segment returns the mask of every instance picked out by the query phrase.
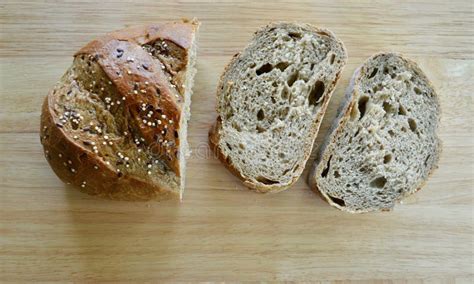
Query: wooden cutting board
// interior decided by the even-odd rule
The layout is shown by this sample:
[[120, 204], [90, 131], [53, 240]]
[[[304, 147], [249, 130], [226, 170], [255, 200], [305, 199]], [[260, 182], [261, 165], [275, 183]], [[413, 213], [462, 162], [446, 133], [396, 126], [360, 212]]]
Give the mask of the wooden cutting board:
[[[473, 1], [351, 1], [278, 1], [274, 3], [240, 1], [137, 1], [108, 1], [2, 1], [0, 13], [0, 189], [0, 281], [141, 281], [184, 280], [360, 280], [364, 282], [390, 280], [400, 283], [428, 280], [450, 283], [455, 281], [471, 283], [473, 275], [473, 203], [474, 173], [473, 92], [474, 88]], [[331, 102], [316, 144], [320, 145], [354, 69], [373, 53], [382, 50], [398, 51], [417, 61], [439, 91], [443, 112], [440, 135], [445, 145], [440, 166], [422, 190], [389, 213], [350, 215], [331, 208], [307, 187], [305, 173], [291, 190], [273, 195], [261, 195], [246, 190], [210, 153], [207, 143], [207, 132], [215, 118], [215, 90], [219, 75], [232, 55], [243, 48], [258, 27], [274, 20], [298, 20], [330, 28], [346, 45], [350, 59]], [[173, 20], [181, 17], [198, 17], [201, 23], [196, 83], [189, 134], [193, 153], [189, 161], [186, 190], [183, 202], [143, 203], [111, 202], [84, 195], [60, 182], [49, 167], [43, 155], [38, 136], [40, 108], [44, 96], [71, 63], [73, 53], [91, 39], [106, 32], [131, 25]]]

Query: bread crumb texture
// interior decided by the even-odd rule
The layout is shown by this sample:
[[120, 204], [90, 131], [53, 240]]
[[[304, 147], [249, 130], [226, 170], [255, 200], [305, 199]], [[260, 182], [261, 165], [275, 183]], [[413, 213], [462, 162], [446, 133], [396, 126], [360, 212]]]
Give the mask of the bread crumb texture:
[[440, 107], [437, 96], [430, 82], [415, 63], [397, 54], [389, 53], [381, 53], [370, 58], [354, 75], [353, 84], [349, 90], [347, 108], [341, 112], [348, 114], [337, 122], [337, 128], [328, 136], [328, 145], [324, 149], [314, 175], [316, 186], [332, 205], [350, 212], [362, 212], [382, 210], [390, 210], [396, 202], [419, 189], [437, 164], [440, 151], [440, 141], [437, 134], [440, 114]]
[[258, 31], [248, 46], [232, 60], [222, 76], [218, 89], [218, 101], [217, 110], [220, 122], [218, 133], [219, 139], [217, 146], [227, 163], [246, 181], [246, 185], [263, 191], [283, 189], [294, 183], [301, 174], [308, 158], [323, 115], [335, 84], [346, 61], [347, 57], [343, 44], [329, 31], [304, 24], [288, 23], [276, 23], [265, 27]]

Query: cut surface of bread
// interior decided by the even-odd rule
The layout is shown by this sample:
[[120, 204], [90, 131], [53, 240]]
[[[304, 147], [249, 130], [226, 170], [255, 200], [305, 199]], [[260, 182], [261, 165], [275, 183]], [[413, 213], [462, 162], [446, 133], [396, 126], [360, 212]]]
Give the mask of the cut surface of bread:
[[43, 105], [41, 121], [41, 139], [48, 162], [61, 180], [77, 186], [86, 193], [103, 197], [122, 200], [159, 200], [173, 198], [181, 198], [184, 186], [185, 170], [185, 159], [188, 154], [187, 125], [192, 89], [196, 51], [195, 36], [198, 26], [196, 20], [128, 28], [111, 33], [89, 43], [75, 54], [73, 63], [46, 98]]
[[342, 210], [354, 213], [392, 209], [396, 202], [420, 188], [437, 165], [441, 149], [441, 144], [437, 134], [440, 115], [440, 107], [437, 95], [430, 82], [420, 68], [413, 62], [396, 53], [379, 53], [368, 59], [354, 74], [346, 95], [346, 100], [341, 106], [339, 115], [327, 137], [309, 179], [312, 188], [319, 191], [330, 204]]
[[210, 145], [220, 159], [235, 175], [243, 180], [245, 185], [262, 192], [285, 190], [296, 181], [303, 171], [328, 103], [340, 74], [347, 60], [347, 55], [343, 45], [332, 32], [306, 24], [294, 23], [273, 23], [259, 30], [249, 44], [240, 54], [236, 54], [222, 75], [217, 92], [217, 109], [218, 117], [209, 134]]

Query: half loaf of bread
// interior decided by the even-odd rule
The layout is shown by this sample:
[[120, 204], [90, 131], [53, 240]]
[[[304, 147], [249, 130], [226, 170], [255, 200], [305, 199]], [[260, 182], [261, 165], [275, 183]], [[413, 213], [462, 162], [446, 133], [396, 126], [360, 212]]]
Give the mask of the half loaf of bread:
[[43, 103], [40, 134], [46, 157], [53, 170], [61, 180], [79, 187], [83, 191], [90, 194], [113, 199], [128, 200], [158, 200], [172, 198], [181, 198], [184, 186], [185, 168], [185, 158], [188, 154], [187, 133], [187, 122], [190, 116], [191, 89], [195, 72], [194, 64], [196, 53], [195, 34], [199, 24], [195, 21], [180, 22], [133, 27], [108, 34], [89, 43], [75, 54], [73, 63], [49, 94]]
[[430, 82], [416, 63], [394, 53], [379, 53], [368, 59], [354, 74], [346, 95], [346, 99], [340, 110], [340, 115], [326, 139], [309, 180], [314, 190], [318, 190], [330, 204], [342, 210], [353, 213], [384, 210], [390, 210], [396, 202], [420, 188], [437, 165], [441, 148], [440, 141], [437, 134], [440, 115], [440, 107], [437, 95]]
[[235, 175], [243, 180], [245, 185], [262, 192], [285, 190], [296, 181], [302, 172], [308, 159], [323, 116], [337, 81], [347, 60], [347, 55], [343, 44], [331, 31], [306, 24], [284, 22], [271, 24], [257, 31], [250, 43], [241, 53], [235, 55], [223, 73], [217, 91], [217, 120], [209, 134], [210, 145], [220, 159]]

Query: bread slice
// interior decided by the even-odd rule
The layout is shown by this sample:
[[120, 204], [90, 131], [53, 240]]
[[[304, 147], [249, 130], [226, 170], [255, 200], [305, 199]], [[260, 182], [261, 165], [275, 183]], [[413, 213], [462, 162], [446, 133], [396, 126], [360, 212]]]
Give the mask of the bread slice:
[[210, 131], [209, 136], [210, 144], [219, 158], [235, 175], [243, 180], [245, 185], [261, 192], [284, 190], [294, 183], [303, 171], [325, 111], [336, 83], [347, 60], [347, 55], [343, 44], [331, 31], [306, 24], [294, 23], [273, 23], [259, 30], [249, 44], [240, 54], [236, 54], [222, 75], [217, 92], [217, 121]]
[[185, 158], [188, 154], [187, 132], [193, 80], [196, 51], [195, 36], [198, 26], [196, 21], [180, 22], [134, 27], [111, 33], [89, 43], [75, 54], [73, 63], [46, 98], [43, 107], [41, 121], [41, 139], [48, 162], [61, 180], [77, 186], [83, 191], [90, 194], [113, 199], [128, 200], [140, 200], [181, 198], [184, 186], [185, 172]]
[[414, 62], [394, 53], [380, 53], [369, 58], [354, 74], [346, 95], [346, 100], [341, 106], [340, 115], [326, 139], [309, 180], [313, 189], [318, 190], [330, 204], [342, 210], [353, 213], [383, 210], [390, 210], [396, 202], [420, 188], [437, 165], [441, 149], [441, 144], [437, 134], [440, 115], [440, 107], [437, 95], [430, 82], [422, 71]]

